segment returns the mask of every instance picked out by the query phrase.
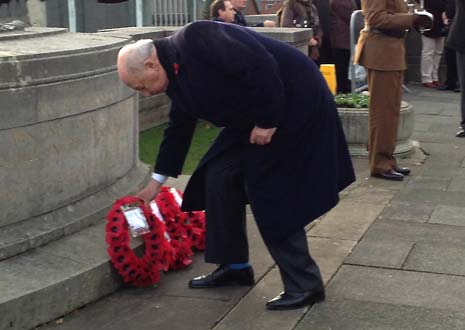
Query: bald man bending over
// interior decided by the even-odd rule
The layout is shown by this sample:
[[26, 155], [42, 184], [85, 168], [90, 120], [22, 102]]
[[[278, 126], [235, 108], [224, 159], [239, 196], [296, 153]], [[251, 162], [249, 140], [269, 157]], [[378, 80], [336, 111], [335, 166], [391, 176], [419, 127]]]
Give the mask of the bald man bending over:
[[118, 72], [124, 83], [148, 96], [164, 92], [172, 99], [169, 121], [158, 154], [152, 179], [137, 196], [148, 202], [155, 197], [168, 176], [175, 177], [180, 174], [198, 118], [204, 119], [223, 129], [192, 175], [185, 189], [182, 210], [206, 210], [206, 242], [205, 261], [220, 265], [212, 273], [192, 279], [189, 283], [190, 288], [211, 288], [229, 285], [254, 285], [253, 269], [249, 263], [245, 205], [250, 204], [258, 227], [268, 249], [279, 268], [284, 286], [284, 292], [267, 302], [266, 307], [273, 310], [299, 308], [323, 300], [325, 293], [319, 268], [309, 253], [304, 226], [337, 205], [339, 192], [354, 181], [353, 169], [333, 97], [315, 64], [299, 51], [285, 44], [263, 36], [243, 27], [219, 22], [199, 21], [188, 25], [171, 37], [156, 41], [142, 40], [121, 49], [118, 58]]

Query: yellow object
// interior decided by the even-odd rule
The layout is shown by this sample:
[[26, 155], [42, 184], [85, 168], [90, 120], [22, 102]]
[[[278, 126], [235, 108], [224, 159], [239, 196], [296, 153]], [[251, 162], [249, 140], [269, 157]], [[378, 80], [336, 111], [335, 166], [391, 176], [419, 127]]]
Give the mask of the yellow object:
[[335, 95], [336, 93], [336, 89], [337, 85], [336, 80], [336, 76], [335, 65], [333, 64], [321, 64], [320, 67], [320, 71], [324, 77], [326, 81], [331, 92]]

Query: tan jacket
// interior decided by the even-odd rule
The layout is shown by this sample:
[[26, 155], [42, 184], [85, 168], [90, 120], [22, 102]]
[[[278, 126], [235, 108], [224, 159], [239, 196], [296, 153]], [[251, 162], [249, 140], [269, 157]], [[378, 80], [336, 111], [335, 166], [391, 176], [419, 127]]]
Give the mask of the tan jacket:
[[361, 31], [356, 50], [354, 61], [364, 66], [365, 68], [383, 71], [399, 71], [407, 69], [405, 47], [405, 38], [397, 38], [378, 33], [368, 32], [369, 28], [391, 30], [404, 30], [413, 26], [413, 15], [409, 14], [406, 5], [403, 0], [361, 0], [363, 14], [365, 18], [365, 28]]

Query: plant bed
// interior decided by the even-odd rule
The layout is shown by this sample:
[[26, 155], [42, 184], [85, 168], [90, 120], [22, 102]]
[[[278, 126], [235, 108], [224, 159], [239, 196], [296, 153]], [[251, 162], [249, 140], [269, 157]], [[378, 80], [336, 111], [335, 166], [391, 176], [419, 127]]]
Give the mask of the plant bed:
[[[339, 114], [349, 148], [349, 151], [352, 156], [366, 157], [368, 154], [367, 148], [368, 136], [368, 97], [360, 94], [350, 95], [352, 94], [346, 94], [342, 95], [337, 95], [335, 99], [338, 109]], [[414, 148], [413, 142], [410, 138], [413, 132], [414, 116], [413, 106], [406, 102], [402, 101], [399, 122], [397, 142], [394, 154], [401, 157], [410, 155]]]

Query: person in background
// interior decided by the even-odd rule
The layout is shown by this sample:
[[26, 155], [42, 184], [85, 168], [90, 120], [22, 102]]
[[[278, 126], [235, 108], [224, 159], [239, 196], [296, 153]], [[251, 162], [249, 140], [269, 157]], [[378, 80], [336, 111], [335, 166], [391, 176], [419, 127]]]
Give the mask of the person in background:
[[148, 203], [157, 195], [168, 176], [177, 177], [181, 172], [195, 129], [197, 119], [203, 119], [223, 129], [190, 178], [183, 195], [182, 210], [206, 210], [206, 240], [205, 261], [219, 266], [210, 274], [194, 278], [188, 283], [191, 289], [204, 289], [235, 285], [251, 286], [255, 283], [253, 270], [250, 264], [246, 224], [246, 204], [250, 204], [259, 231], [280, 272], [285, 291], [266, 303], [266, 308], [272, 310], [296, 309], [324, 300], [325, 290], [319, 267], [309, 253], [305, 227], [311, 221], [319, 217], [337, 204], [340, 192], [356, 179], [334, 99], [323, 77], [314, 63], [298, 49], [240, 26], [209, 21], [198, 21], [187, 25], [170, 37], [158, 40], [141, 40], [123, 47], [118, 54], [117, 65], [119, 77], [125, 84], [147, 96], [165, 92], [171, 100], [169, 123], [160, 146], [152, 178], [136, 196]]
[[435, 88], [439, 87], [439, 69], [441, 58], [444, 48], [444, 44], [445, 38], [442, 33], [444, 26], [442, 15], [446, 8], [445, 0], [424, 0], [424, 9], [432, 14], [434, 18], [432, 30], [425, 31], [421, 35], [422, 44], [421, 63], [421, 79], [423, 86], [430, 88]]
[[[235, 24], [243, 26], [247, 26], [247, 22], [243, 14], [242, 15], [242, 10], [246, 8], [247, 6], [247, 0], [231, 0], [233, 7], [236, 12], [234, 23]], [[260, 23], [255, 26], [259, 27], [275, 27], [275, 22], [270, 20], [266, 20], [262, 23]]]
[[210, 15], [213, 20], [216, 21], [228, 23], [232, 23], [234, 22], [235, 12], [230, 1], [222, 0], [216, 0], [211, 4], [210, 9]]
[[332, 50], [330, 40], [329, 36], [330, 24], [330, 0], [313, 0], [313, 3], [317, 10], [321, 30], [324, 37], [325, 38], [321, 38], [318, 49], [319, 51], [319, 57], [317, 61], [316, 60], [317, 65], [324, 64], [334, 63], [332, 55]]
[[[450, 48], [446, 45], [444, 49], [444, 56], [447, 69], [446, 74], [446, 79], [443, 85], [438, 87], [439, 90], [452, 90], [455, 92], [460, 92], [460, 87], [458, 83], [458, 75], [457, 68], [456, 55], [455, 50]], [[442, 17], [444, 24], [444, 35], [447, 36], [455, 14], [455, 0], [446, 0], [446, 10], [443, 14]]]
[[451, 26], [447, 40], [447, 47], [448, 47], [456, 51], [458, 75], [461, 87], [461, 119], [460, 128], [456, 135], [457, 137], [464, 138], [465, 136], [465, 0], [456, 0], [456, 5], [455, 16]]
[[278, 12], [280, 27], [291, 27], [312, 28], [313, 32], [313, 36], [309, 41], [309, 56], [316, 62], [319, 58], [319, 48], [323, 35], [317, 10], [312, 1], [313, 0], [285, 0], [281, 8]]
[[348, 78], [348, 74], [351, 50], [350, 52], [350, 20], [353, 11], [357, 9], [354, 0], [330, 0], [330, 28], [329, 35], [332, 48], [332, 55], [336, 67], [337, 89], [337, 93], [349, 93], [351, 90], [350, 82]]
[[431, 26], [431, 21], [426, 16], [408, 13], [407, 6], [403, 0], [361, 0], [362, 10], [365, 21], [365, 28], [361, 31], [357, 46], [354, 62], [363, 65], [366, 69], [370, 94], [369, 107], [369, 123], [368, 146], [370, 171], [372, 176], [388, 180], [402, 181], [405, 175], [410, 174], [410, 169], [398, 166], [394, 153], [397, 140], [398, 123], [400, 114], [402, 87], [404, 76], [404, 71], [407, 69], [405, 43], [406, 29], [421, 26]]

